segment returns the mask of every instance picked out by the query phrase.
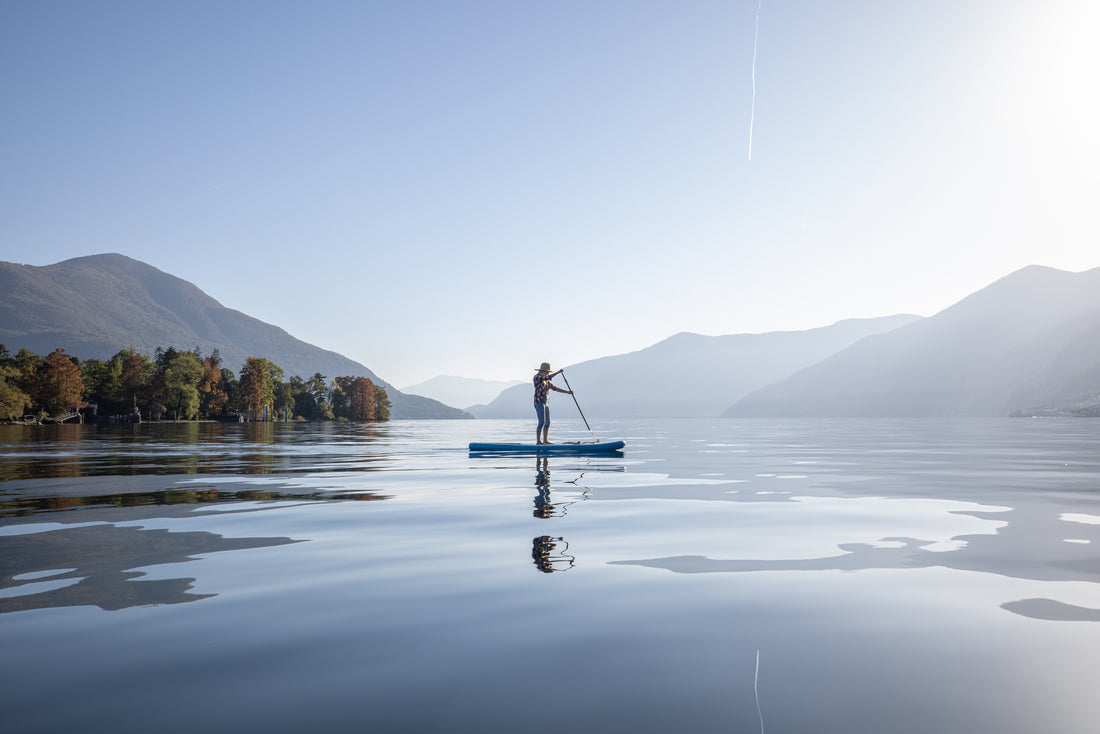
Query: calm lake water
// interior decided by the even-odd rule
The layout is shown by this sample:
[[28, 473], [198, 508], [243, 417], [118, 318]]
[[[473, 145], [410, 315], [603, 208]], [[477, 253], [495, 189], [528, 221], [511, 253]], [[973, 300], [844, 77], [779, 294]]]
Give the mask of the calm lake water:
[[[1100, 708], [1100, 419], [973, 421], [628, 421], [600, 423], [598, 436], [627, 440], [625, 453], [596, 458], [470, 457], [469, 441], [530, 440], [532, 421], [395, 422], [384, 425], [304, 424], [0, 427], [0, 721], [5, 732], [532, 732], [1095, 733]], [[556, 441], [589, 438], [582, 425], [559, 419], [551, 434]]]

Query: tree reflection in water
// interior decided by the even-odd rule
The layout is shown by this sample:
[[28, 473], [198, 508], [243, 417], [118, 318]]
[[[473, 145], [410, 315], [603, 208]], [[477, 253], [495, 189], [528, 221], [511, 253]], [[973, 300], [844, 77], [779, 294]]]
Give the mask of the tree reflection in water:
[[331, 492], [289, 493], [265, 490], [252, 490], [226, 491], [201, 488], [127, 492], [88, 496], [68, 496], [58, 495], [36, 496], [0, 496], [0, 518], [11, 517], [29, 517], [47, 513], [90, 508], [113, 507], [117, 508], [151, 506], [224, 504], [245, 502], [308, 501], [369, 501], [390, 499], [388, 495], [371, 492]]

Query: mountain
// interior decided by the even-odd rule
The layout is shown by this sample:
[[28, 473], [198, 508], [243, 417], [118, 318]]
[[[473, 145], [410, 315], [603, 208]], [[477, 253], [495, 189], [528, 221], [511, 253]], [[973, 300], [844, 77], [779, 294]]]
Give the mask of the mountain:
[[[850, 319], [825, 327], [803, 331], [715, 336], [681, 333], [637, 352], [582, 362], [567, 369], [565, 374], [587, 416], [620, 417], [716, 417], [737, 398], [818, 362], [869, 335], [889, 331], [920, 319], [909, 314], [872, 319]], [[531, 414], [532, 388], [528, 382], [505, 391], [489, 404], [472, 406], [466, 409], [479, 418], [526, 417]], [[551, 402], [560, 409], [572, 402], [568, 396], [555, 395]], [[561, 376], [554, 383], [564, 387]]]
[[1100, 394], [1100, 268], [1075, 274], [1041, 266], [1030, 266], [999, 280], [936, 315], [885, 334], [869, 337], [837, 354], [790, 377], [747, 395], [725, 412], [729, 416], [995, 416], [1018, 412], [1061, 411], [1098, 402]]
[[507, 388], [520, 384], [516, 381], [493, 381], [475, 378], [468, 378], [453, 376], [437, 376], [421, 383], [401, 388], [402, 392], [428, 397], [448, 405], [457, 407], [489, 402]]
[[237, 371], [248, 356], [265, 357], [284, 369], [287, 376], [309, 377], [318, 371], [330, 379], [340, 375], [364, 376], [387, 389], [393, 418], [469, 418], [468, 414], [424, 397], [403, 394], [359, 362], [297, 339], [281, 329], [222, 305], [193, 284], [118, 253], [76, 258], [48, 266], [32, 266], [0, 261], [0, 340], [12, 353], [24, 347], [42, 355], [62, 347], [68, 354], [82, 358], [107, 359], [128, 345], [151, 356], [157, 347], [199, 348], [205, 356], [218, 348], [226, 367]]

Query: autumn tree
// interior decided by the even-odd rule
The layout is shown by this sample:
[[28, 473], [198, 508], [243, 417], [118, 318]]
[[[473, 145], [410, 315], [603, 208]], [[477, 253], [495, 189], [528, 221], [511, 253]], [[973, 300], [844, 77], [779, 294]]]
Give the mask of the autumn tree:
[[202, 360], [202, 377], [198, 387], [200, 402], [200, 414], [208, 418], [219, 414], [225, 407], [228, 401], [228, 395], [224, 381], [219, 350], [215, 349], [211, 355]]
[[375, 384], [369, 379], [358, 375], [351, 383], [349, 391], [349, 409], [350, 417], [354, 420], [375, 420]]
[[100, 414], [129, 414], [138, 405], [147, 409], [154, 396], [155, 365], [147, 356], [136, 351], [132, 346], [118, 352], [108, 360], [88, 359], [80, 362], [81, 375], [85, 385], [85, 396], [88, 401], [97, 403]]
[[282, 369], [267, 359], [249, 356], [246, 360], [240, 372], [240, 399], [243, 408], [249, 410], [251, 414], [258, 417], [264, 414], [265, 410], [273, 405], [277, 396], [276, 389], [277, 384], [281, 382], [284, 373]]
[[118, 352], [111, 360], [119, 360], [120, 370], [119, 382], [121, 389], [121, 401], [123, 405], [119, 412], [128, 412], [127, 406], [140, 405], [148, 406], [155, 399], [155, 391], [153, 381], [155, 373], [155, 366], [148, 356], [138, 352], [132, 347]]
[[343, 376], [335, 378], [338, 396], [337, 415], [352, 420], [373, 420], [374, 409], [373, 394], [374, 387], [372, 382], [366, 378], [362, 377]]
[[35, 390], [32, 397], [36, 405], [52, 415], [59, 415], [69, 412], [69, 408], [79, 408], [85, 405], [83, 400], [84, 386], [79, 367], [62, 349], [58, 348], [44, 359], [38, 369]]
[[335, 378], [333, 392], [334, 397], [333, 402], [336, 415], [352, 420], [364, 420], [369, 421], [389, 419], [390, 403], [384, 389], [377, 386], [368, 378], [360, 376], [355, 377], [343, 376]]

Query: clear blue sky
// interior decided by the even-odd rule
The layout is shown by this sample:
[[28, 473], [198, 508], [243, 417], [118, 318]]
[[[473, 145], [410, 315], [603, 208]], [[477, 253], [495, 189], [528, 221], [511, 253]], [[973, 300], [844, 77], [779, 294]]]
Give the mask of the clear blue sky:
[[399, 387], [441, 374], [523, 380], [544, 359], [559, 365], [640, 349], [679, 331], [719, 334], [810, 328], [845, 318], [937, 311], [1020, 267], [1035, 263], [1076, 271], [1100, 266], [1097, 207], [1100, 196], [1100, 4], [1092, 0], [762, 0], [752, 81], [756, 0], [354, 1], [8, 2], [0, 3], [0, 259], [38, 265], [101, 252], [121, 252], [193, 282], [223, 303], [362, 362]]

